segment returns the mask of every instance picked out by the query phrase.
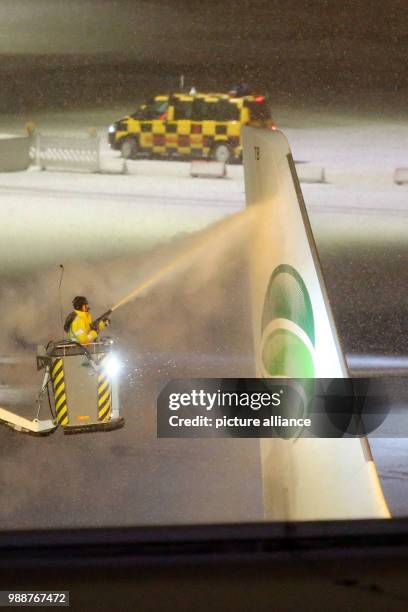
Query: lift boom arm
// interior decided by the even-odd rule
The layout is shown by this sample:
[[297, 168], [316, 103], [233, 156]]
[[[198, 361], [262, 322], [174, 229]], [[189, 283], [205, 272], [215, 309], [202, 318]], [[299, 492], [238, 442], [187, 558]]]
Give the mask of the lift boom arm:
[[1, 407], [0, 408], [0, 423], [8, 426], [19, 432], [28, 433], [35, 435], [43, 435], [51, 433], [57, 428], [57, 424], [52, 419], [40, 420], [36, 418], [32, 420], [27, 419]]

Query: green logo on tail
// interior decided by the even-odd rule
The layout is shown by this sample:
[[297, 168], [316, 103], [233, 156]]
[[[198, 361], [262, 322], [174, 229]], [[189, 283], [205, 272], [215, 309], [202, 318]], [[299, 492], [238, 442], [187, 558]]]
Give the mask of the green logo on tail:
[[270, 377], [314, 378], [315, 373], [314, 360], [315, 328], [311, 300], [305, 284], [299, 273], [291, 266], [284, 264], [275, 269], [268, 284], [262, 316], [262, 338], [261, 345], [263, 372], [263, 376]]
[[[274, 271], [270, 279], [266, 293], [262, 317], [262, 338], [261, 342], [262, 374], [263, 378], [278, 377], [285, 377], [309, 380], [295, 381], [291, 383], [298, 392], [298, 400], [282, 407], [282, 415], [287, 417], [306, 418], [309, 404], [314, 394], [314, 378], [315, 374], [314, 359], [315, 330], [313, 312], [310, 297], [305, 284], [299, 273], [292, 267], [288, 265], [280, 265]], [[277, 429], [279, 436], [286, 439], [297, 438], [301, 433], [301, 429], [282, 427]]]

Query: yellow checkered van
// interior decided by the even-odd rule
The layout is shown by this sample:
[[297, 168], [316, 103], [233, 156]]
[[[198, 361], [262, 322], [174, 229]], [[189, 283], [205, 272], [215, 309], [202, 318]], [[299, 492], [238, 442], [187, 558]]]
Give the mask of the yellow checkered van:
[[242, 158], [241, 125], [262, 125], [275, 130], [266, 96], [258, 95], [246, 95], [238, 98], [227, 94], [210, 94], [198, 93], [191, 95], [179, 93], [169, 95], [158, 95], [139, 106], [134, 113], [119, 120], [109, 127], [109, 143], [112, 148], [121, 151], [123, 158], [133, 159], [143, 155], [158, 155], [175, 157], [206, 158], [227, 163]]

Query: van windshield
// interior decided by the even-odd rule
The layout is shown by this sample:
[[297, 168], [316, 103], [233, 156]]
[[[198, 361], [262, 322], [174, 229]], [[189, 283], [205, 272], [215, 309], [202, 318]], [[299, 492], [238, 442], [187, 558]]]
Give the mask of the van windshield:
[[168, 100], [154, 100], [151, 99], [138, 106], [137, 110], [130, 116], [134, 119], [143, 119], [147, 120], [160, 119], [166, 113], [168, 106]]

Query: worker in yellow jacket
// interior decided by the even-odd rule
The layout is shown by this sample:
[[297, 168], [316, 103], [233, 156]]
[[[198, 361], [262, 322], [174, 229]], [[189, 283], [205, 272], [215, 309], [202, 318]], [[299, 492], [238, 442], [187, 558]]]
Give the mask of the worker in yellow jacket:
[[74, 340], [82, 344], [88, 344], [94, 342], [100, 332], [104, 330], [110, 322], [108, 317], [102, 320], [99, 320], [94, 323], [91, 315], [88, 301], [86, 297], [82, 296], [76, 296], [72, 302], [74, 309], [67, 317], [64, 325], [64, 329], [70, 340]]

